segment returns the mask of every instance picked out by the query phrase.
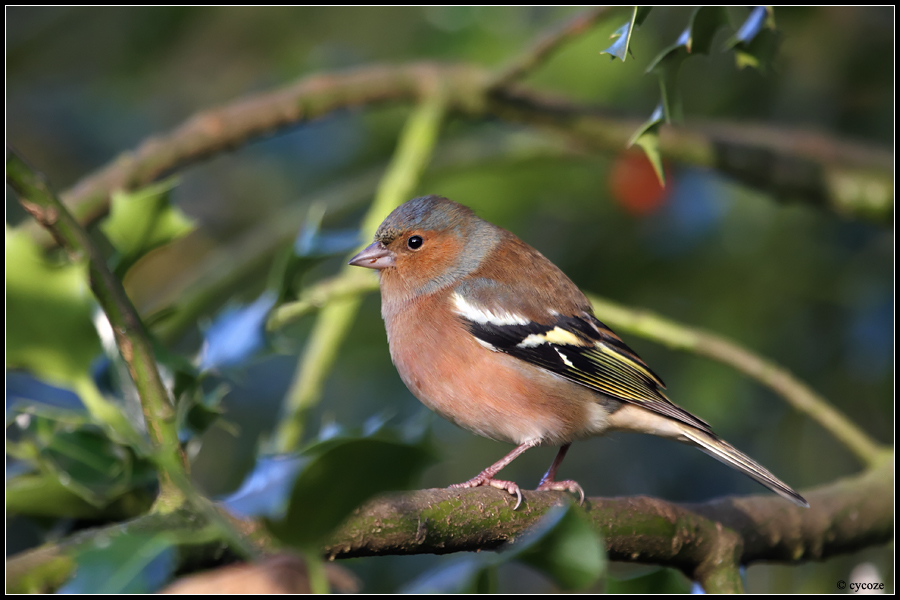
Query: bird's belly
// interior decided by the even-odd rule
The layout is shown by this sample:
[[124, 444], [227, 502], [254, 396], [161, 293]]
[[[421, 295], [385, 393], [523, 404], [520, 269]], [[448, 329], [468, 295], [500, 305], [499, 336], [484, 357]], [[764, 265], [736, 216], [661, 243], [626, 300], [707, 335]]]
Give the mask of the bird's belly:
[[414, 336], [403, 336], [403, 343], [396, 343], [397, 336], [392, 335], [391, 354], [402, 380], [418, 399], [441, 416], [474, 433], [497, 440], [516, 444], [529, 443], [563, 444], [579, 438], [602, 433], [607, 427], [607, 411], [590, 390], [503, 353], [494, 352], [480, 345], [465, 331], [454, 341], [419, 334]]

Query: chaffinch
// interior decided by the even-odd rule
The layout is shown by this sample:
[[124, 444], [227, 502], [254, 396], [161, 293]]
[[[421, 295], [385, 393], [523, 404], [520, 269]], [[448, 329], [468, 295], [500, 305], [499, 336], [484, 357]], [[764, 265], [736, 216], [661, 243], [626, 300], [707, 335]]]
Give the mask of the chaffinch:
[[394, 210], [381, 224], [372, 243], [348, 263], [379, 271], [382, 308], [392, 360], [405, 384], [419, 400], [445, 418], [481, 436], [518, 445], [512, 452], [467, 482], [450, 486], [463, 488], [490, 485], [517, 496], [517, 508], [523, 499], [518, 484], [494, 476], [525, 450], [543, 443], [562, 446], [537, 490], [567, 490], [584, 498], [583, 490], [574, 480], [555, 481], [556, 472], [573, 441], [615, 430], [645, 433], [671, 439], [696, 447], [798, 505], [809, 506], [801, 496], [759, 464], [714, 434], [709, 424], [672, 403], [663, 393], [664, 382], [614, 333], [594, 316], [591, 304], [574, 283], [546, 258], [513, 234], [475, 216], [472, 209], [435, 195], [412, 199]]

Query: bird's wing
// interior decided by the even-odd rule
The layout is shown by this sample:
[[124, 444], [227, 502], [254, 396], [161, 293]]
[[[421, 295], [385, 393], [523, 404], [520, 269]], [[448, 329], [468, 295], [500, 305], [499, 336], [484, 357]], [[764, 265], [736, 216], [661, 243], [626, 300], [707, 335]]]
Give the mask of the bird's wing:
[[[711, 433], [710, 425], [671, 402], [663, 393], [664, 383], [615, 333], [586, 310], [573, 314], [562, 314], [549, 310], [536, 319], [534, 307], [520, 297], [518, 302], [511, 302], [516, 290], [507, 289], [509, 300], [501, 304], [479, 302], [477, 294], [453, 293], [454, 312], [463, 320], [469, 331], [481, 344], [491, 350], [505, 353], [557, 374], [572, 381], [615, 399], [637, 405]], [[468, 285], [465, 291], [471, 292], [478, 284], [474, 282]], [[517, 304], [530, 310], [516, 311]]]

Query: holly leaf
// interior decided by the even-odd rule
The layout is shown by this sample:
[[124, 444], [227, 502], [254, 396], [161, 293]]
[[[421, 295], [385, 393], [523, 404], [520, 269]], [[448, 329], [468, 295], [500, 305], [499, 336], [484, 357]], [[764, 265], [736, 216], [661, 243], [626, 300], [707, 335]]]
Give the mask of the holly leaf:
[[204, 333], [204, 340], [199, 359], [199, 367], [201, 371], [239, 365], [254, 356], [266, 346], [265, 322], [269, 312], [278, 299], [273, 291], [265, 291], [253, 302], [244, 306], [231, 306], [222, 311]]
[[98, 426], [83, 421], [85, 416], [62, 409], [38, 405], [19, 405], [16, 409], [15, 425], [7, 427], [8, 453], [35, 466], [43, 473], [54, 476], [62, 487], [94, 507], [103, 508], [128, 491], [153, 485], [156, 481], [156, 472], [151, 463], [136, 456], [132, 450], [109, 439]]
[[529, 565], [551, 577], [565, 590], [582, 590], [595, 583], [606, 572], [606, 558], [605, 547], [602, 537], [578, 507], [569, 504], [552, 508], [545, 517], [524, 536], [511, 545], [512, 558]]
[[7, 319], [6, 352], [6, 368], [23, 368], [53, 384], [69, 389], [76, 389], [76, 384], [88, 377], [92, 360], [102, 349], [91, 317], [94, 303], [88, 282], [86, 263], [57, 265], [48, 260], [38, 246], [26, 234], [6, 229], [7, 315], [14, 317]]
[[629, 148], [636, 144], [643, 150], [652, 165], [661, 185], [665, 187], [665, 178], [661, 155], [659, 151], [659, 130], [664, 120], [663, 115], [664, 112], [662, 102], [656, 108], [649, 119], [637, 130], [628, 143]]
[[720, 27], [728, 25], [727, 11], [722, 7], [704, 6], [694, 10], [687, 26], [676, 42], [662, 51], [647, 68], [647, 73], [656, 73], [659, 78], [663, 110], [666, 122], [678, 121], [682, 119], [682, 109], [680, 96], [677, 86], [678, 73], [684, 61], [692, 55], [701, 54], [709, 54], [713, 38]]
[[647, 6], [635, 6], [632, 12], [631, 19], [625, 23], [610, 36], [611, 39], [615, 40], [610, 47], [600, 52], [602, 54], [610, 54], [612, 60], [618, 58], [624, 62], [628, 54], [630, 54], [630, 43], [631, 37], [635, 29], [643, 23], [652, 8]]
[[100, 227], [117, 252], [111, 260], [111, 267], [115, 274], [121, 278], [133, 264], [152, 249], [159, 247], [187, 234], [194, 229], [195, 223], [170, 203], [169, 193], [178, 181], [173, 178], [134, 191], [116, 191], [112, 193], [109, 216], [101, 222]]
[[774, 17], [774, 9], [770, 6], [757, 6], [752, 9], [750, 14], [735, 34], [726, 43], [725, 48], [734, 50], [737, 68], [752, 67], [764, 72], [769, 68], [777, 50], [780, 40], [780, 33], [776, 28]]
[[413, 595], [432, 594], [496, 593], [496, 575], [497, 565], [503, 561], [494, 553], [480, 553], [471, 555], [449, 559], [439, 566], [429, 570], [401, 588], [400, 593]]
[[238, 489], [220, 502], [232, 513], [241, 518], [266, 517], [279, 520], [285, 517], [293, 485], [299, 471], [307, 465], [309, 459], [294, 454], [266, 456], [258, 458], [255, 466]]
[[496, 591], [497, 568], [511, 561], [521, 562], [546, 574], [565, 590], [580, 590], [589, 587], [605, 574], [607, 561], [603, 539], [580, 509], [569, 503], [551, 509], [533, 527], [495, 553], [488, 552], [452, 559], [426, 572], [402, 589], [402, 593], [412, 594], [433, 593], [488, 593]]
[[373, 496], [386, 491], [410, 489], [426, 466], [435, 460], [433, 453], [424, 441], [409, 443], [394, 439], [382, 432], [378, 432], [371, 438], [333, 438], [315, 444], [301, 454], [301, 466], [294, 482], [284, 517], [276, 520], [266, 519], [267, 527], [282, 542], [300, 547], [310, 547], [318, 543], [348, 516], [351, 511]]
[[328, 257], [338, 255], [343, 255], [359, 247], [362, 240], [359, 229], [345, 229], [326, 231], [321, 230], [321, 223], [325, 213], [325, 206], [314, 202], [309, 208], [303, 223], [292, 246], [284, 249], [276, 258], [270, 271], [267, 289], [277, 291], [277, 304], [297, 298], [297, 284], [305, 273]]
[[74, 577], [59, 589], [59, 593], [95, 594], [154, 593], [169, 580], [176, 564], [175, 545], [166, 533], [124, 533], [103, 539], [99, 538], [76, 547], [72, 553], [77, 566]]

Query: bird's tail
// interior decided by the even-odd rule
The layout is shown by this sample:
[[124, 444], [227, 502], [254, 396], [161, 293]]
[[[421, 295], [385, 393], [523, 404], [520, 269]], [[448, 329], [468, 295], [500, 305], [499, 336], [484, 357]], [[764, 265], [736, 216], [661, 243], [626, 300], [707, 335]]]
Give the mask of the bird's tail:
[[707, 454], [747, 475], [784, 498], [802, 507], [809, 507], [808, 502], [800, 495], [755, 461], [715, 435], [707, 433], [687, 425], [682, 425], [681, 434], [691, 443]]

